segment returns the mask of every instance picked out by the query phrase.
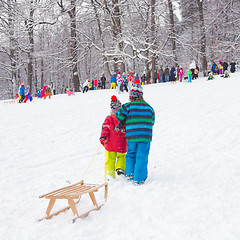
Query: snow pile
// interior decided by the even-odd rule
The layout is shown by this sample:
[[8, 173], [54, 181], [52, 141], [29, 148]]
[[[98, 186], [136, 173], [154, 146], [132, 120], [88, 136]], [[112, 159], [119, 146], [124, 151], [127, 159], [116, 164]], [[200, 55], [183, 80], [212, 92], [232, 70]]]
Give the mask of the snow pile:
[[[60, 95], [44, 100], [36, 100], [31, 103], [4, 105], [4, 100], [0, 102], [1, 113], [0, 124], [1, 137], [0, 141], [1, 183], [0, 228], [1, 238], [10, 240], [59, 239], [69, 240], [74, 239], [94, 240], [99, 239], [110, 240], [125, 239], [138, 240], [156, 239], [179, 240], [238, 240], [240, 235], [239, 225], [240, 219], [240, 115], [240, 73], [234, 73], [229, 80], [217, 76], [212, 82], [202, 78], [194, 80], [192, 84], [180, 83], [173, 84], [169, 83], [148, 85], [144, 87], [144, 99], [155, 109], [156, 119], [149, 159], [149, 178], [143, 186], [134, 186], [123, 178], [109, 181], [109, 195], [107, 203], [98, 211], [93, 212], [86, 218], [71, 225], [73, 214], [69, 211], [51, 219], [38, 222], [44, 215], [48, 204], [47, 200], [37, 198], [41, 195], [69, 184], [79, 182], [98, 148], [102, 123], [110, 110], [110, 99], [113, 94], [117, 94], [115, 90], [90, 91], [86, 94], [79, 93], [74, 96]], [[104, 150], [102, 146], [84, 178], [85, 182], [100, 183], [104, 181]], [[92, 205], [87, 196], [80, 201], [79, 212], [87, 210]], [[124, 103], [128, 101], [128, 93], [124, 93], [117, 96]], [[68, 202], [57, 200], [56, 209], [65, 206]], [[96, 197], [101, 200], [104, 195], [100, 191]]]

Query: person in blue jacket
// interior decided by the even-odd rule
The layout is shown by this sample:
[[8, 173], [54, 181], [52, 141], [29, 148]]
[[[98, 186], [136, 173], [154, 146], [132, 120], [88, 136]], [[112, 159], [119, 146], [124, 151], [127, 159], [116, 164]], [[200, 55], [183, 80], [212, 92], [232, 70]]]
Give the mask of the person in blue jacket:
[[25, 88], [23, 83], [22, 83], [19, 90], [19, 96], [20, 94], [19, 99], [19, 103], [23, 102], [23, 101], [25, 98]]
[[173, 65], [170, 71], [170, 81], [175, 81], [176, 79], [175, 80], [176, 70], [174, 66]]
[[134, 79], [136, 82], [136, 80], [140, 80], [138, 73], [137, 73]]
[[110, 89], [115, 89], [116, 87], [116, 76], [114, 73], [111, 78], [110, 84], [111, 83]]
[[215, 62], [213, 62], [212, 67], [212, 69], [211, 70], [214, 75], [218, 74], [218, 68]]
[[38, 88], [37, 93], [38, 98], [41, 98], [41, 92]]

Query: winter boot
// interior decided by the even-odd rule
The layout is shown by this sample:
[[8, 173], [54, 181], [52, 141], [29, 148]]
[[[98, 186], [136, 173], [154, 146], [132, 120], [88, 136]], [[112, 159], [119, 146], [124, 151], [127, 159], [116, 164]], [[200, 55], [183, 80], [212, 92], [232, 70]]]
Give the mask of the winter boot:
[[124, 175], [125, 173], [126, 172], [122, 169], [118, 168], [117, 170], [116, 168], [117, 175]]

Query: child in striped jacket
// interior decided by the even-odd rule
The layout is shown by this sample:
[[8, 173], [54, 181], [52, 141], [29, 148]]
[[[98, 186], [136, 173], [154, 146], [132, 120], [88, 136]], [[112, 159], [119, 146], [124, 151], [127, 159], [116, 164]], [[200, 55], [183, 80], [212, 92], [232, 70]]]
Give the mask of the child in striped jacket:
[[130, 102], [124, 104], [116, 114], [116, 116], [119, 121], [118, 128], [122, 129], [125, 127], [127, 142], [128, 140], [128, 151], [126, 156], [126, 160], [125, 175], [130, 179], [132, 179], [135, 184], [140, 184], [144, 183], [148, 175], [148, 171], [147, 167], [148, 163], [148, 157], [150, 148], [150, 144], [152, 140], [152, 130], [155, 120], [155, 114], [153, 108], [149, 104], [144, 101], [143, 96], [143, 90], [139, 80], [133, 84], [129, 97]]

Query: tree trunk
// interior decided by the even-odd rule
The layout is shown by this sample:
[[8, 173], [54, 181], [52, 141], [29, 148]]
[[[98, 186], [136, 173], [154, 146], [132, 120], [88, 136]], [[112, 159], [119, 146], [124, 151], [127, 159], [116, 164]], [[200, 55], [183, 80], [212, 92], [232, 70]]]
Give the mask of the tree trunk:
[[154, 79], [155, 73], [154, 75], [156, 68], [156, 52], [155, 54], [156, 48], [156, 40], [155, 23], [155, 8], [156, 0], [151, 0], [151, 40], [153, 53], [152, 56], [152, 82], [155, 83], [156, 83], [156, 79]]
[[76, 13], [76, 0], [71, 0], [70, 3], [70, 9], [68, 12], [68, 13], [70, 17], [71, 24], [70, 25], [70, 36], [71, 34], [70, 45], [71, 58], [72, 66], [72, 81], [74, 86], [74, 90], [75, 92], [79, 92], [80, 91], [79, 86], [80, 88], [80, 83], [78, 74], [77, 63], [77, 36]]
[[200, 42], [201, 46], [200, 48], [202, 63], [203, 74], [206, 78], [208, 72], [207, 71], [207, 65], [206, 48], [206, 35], [204, 19], [203, 10], [203, 0], [197, 0], [198, 6], [200, 25], [200, 31], [201, 35]]
[[31, 0], [30, 3], [30, 8], [29, 17], [25, 22], [25, 23], [27, 30], [29, 43], [28, 56], [28, 63], [27, 70], [28, 74], [27, 79], [27, 83], [29, 87], [29, 91], [31, 94], [32, 90], [33, 74], [33, 62], [34, 44], [34, 36], [33, 21], [34, 11], [33, 4], [33, 0]]
[[40, 89], [42, 89], [44, 85], [44, 62], [42, 57], [41, 59], [41, 79], [40, 77], [41, 80], [40, 85]]
[[173, 11], [172, 0], [168, 0], [169, 15], [170, 19], [170, 26], [171, 34], [172, 44], [172, 48], [174, 60], [174, 65], [176, 66], [178, 65], [178, 61], [176, 49], [176, 36], [175, 27], [174, 16]]
[[103, 61], [107, 70], [109, 77], [113, 76], [112, 75], [109, 65], [107, 61], [107, 57], [104, 55], [105, 53], [106, 48], [105, 43], [103, 39], [103, 34], [101, 25], [99, 16], [97, 10], [95, 3], [94, 5], [94, 0], [91, 0], [92, 5], [94, 9], [95, 15], [97, 21], [99, 33], [100, 39], [102, 44], [103, 52], [102, 50], [103, 57]]
[[17, 53], [16, 46], [15, 29], [15, 21], [13, 17], [13, 8], [14, 8], [13, 4], [11, 0], [9, 0], [7, 1], [8, 11], [8, 15], [9, 33], [9, 39], [10, 51], [9, 58], [10, 56], [11, 72], [11, 85], [12, 83], [11, 92], [11, 97], [13, 97], [14, 98], [18, 88], [17, 85], [17, 71], [16, 67], [17, 63]]
[[[113, 35], [115, 43], [118, 43], [118, 48], [120, 53], [124, 52], [123, 51], [123, 42], [118, 40], [122, 38], [121, 20], [121, 14], [119, 6], [119, 0], [112, 0], [113, 8], [113, 19], [112, 17], [113, 23]], [[121, 72], [125, 72], [125, 65], [123, 57], [120, 57], [120, 59], [116, 57], [114, 57], [114, 70], [115, 72], [119, 71], [118, 65], [118, 61], [120, 61], [120, 70]]]
[[[146, 75], [150, 69], [149, 62], [149, 50], [146, 50], [145, 55], [146, 59], [145, 61]], [[149, 24], [149, 19], [150, 5], [148, 5], [147, 8], [146, 16], [145, 29], [147, 29]], [[148, 49], [149, 43], [149, 37], [147, 33], [146, 39], [146, 43], [145, 48]]]

